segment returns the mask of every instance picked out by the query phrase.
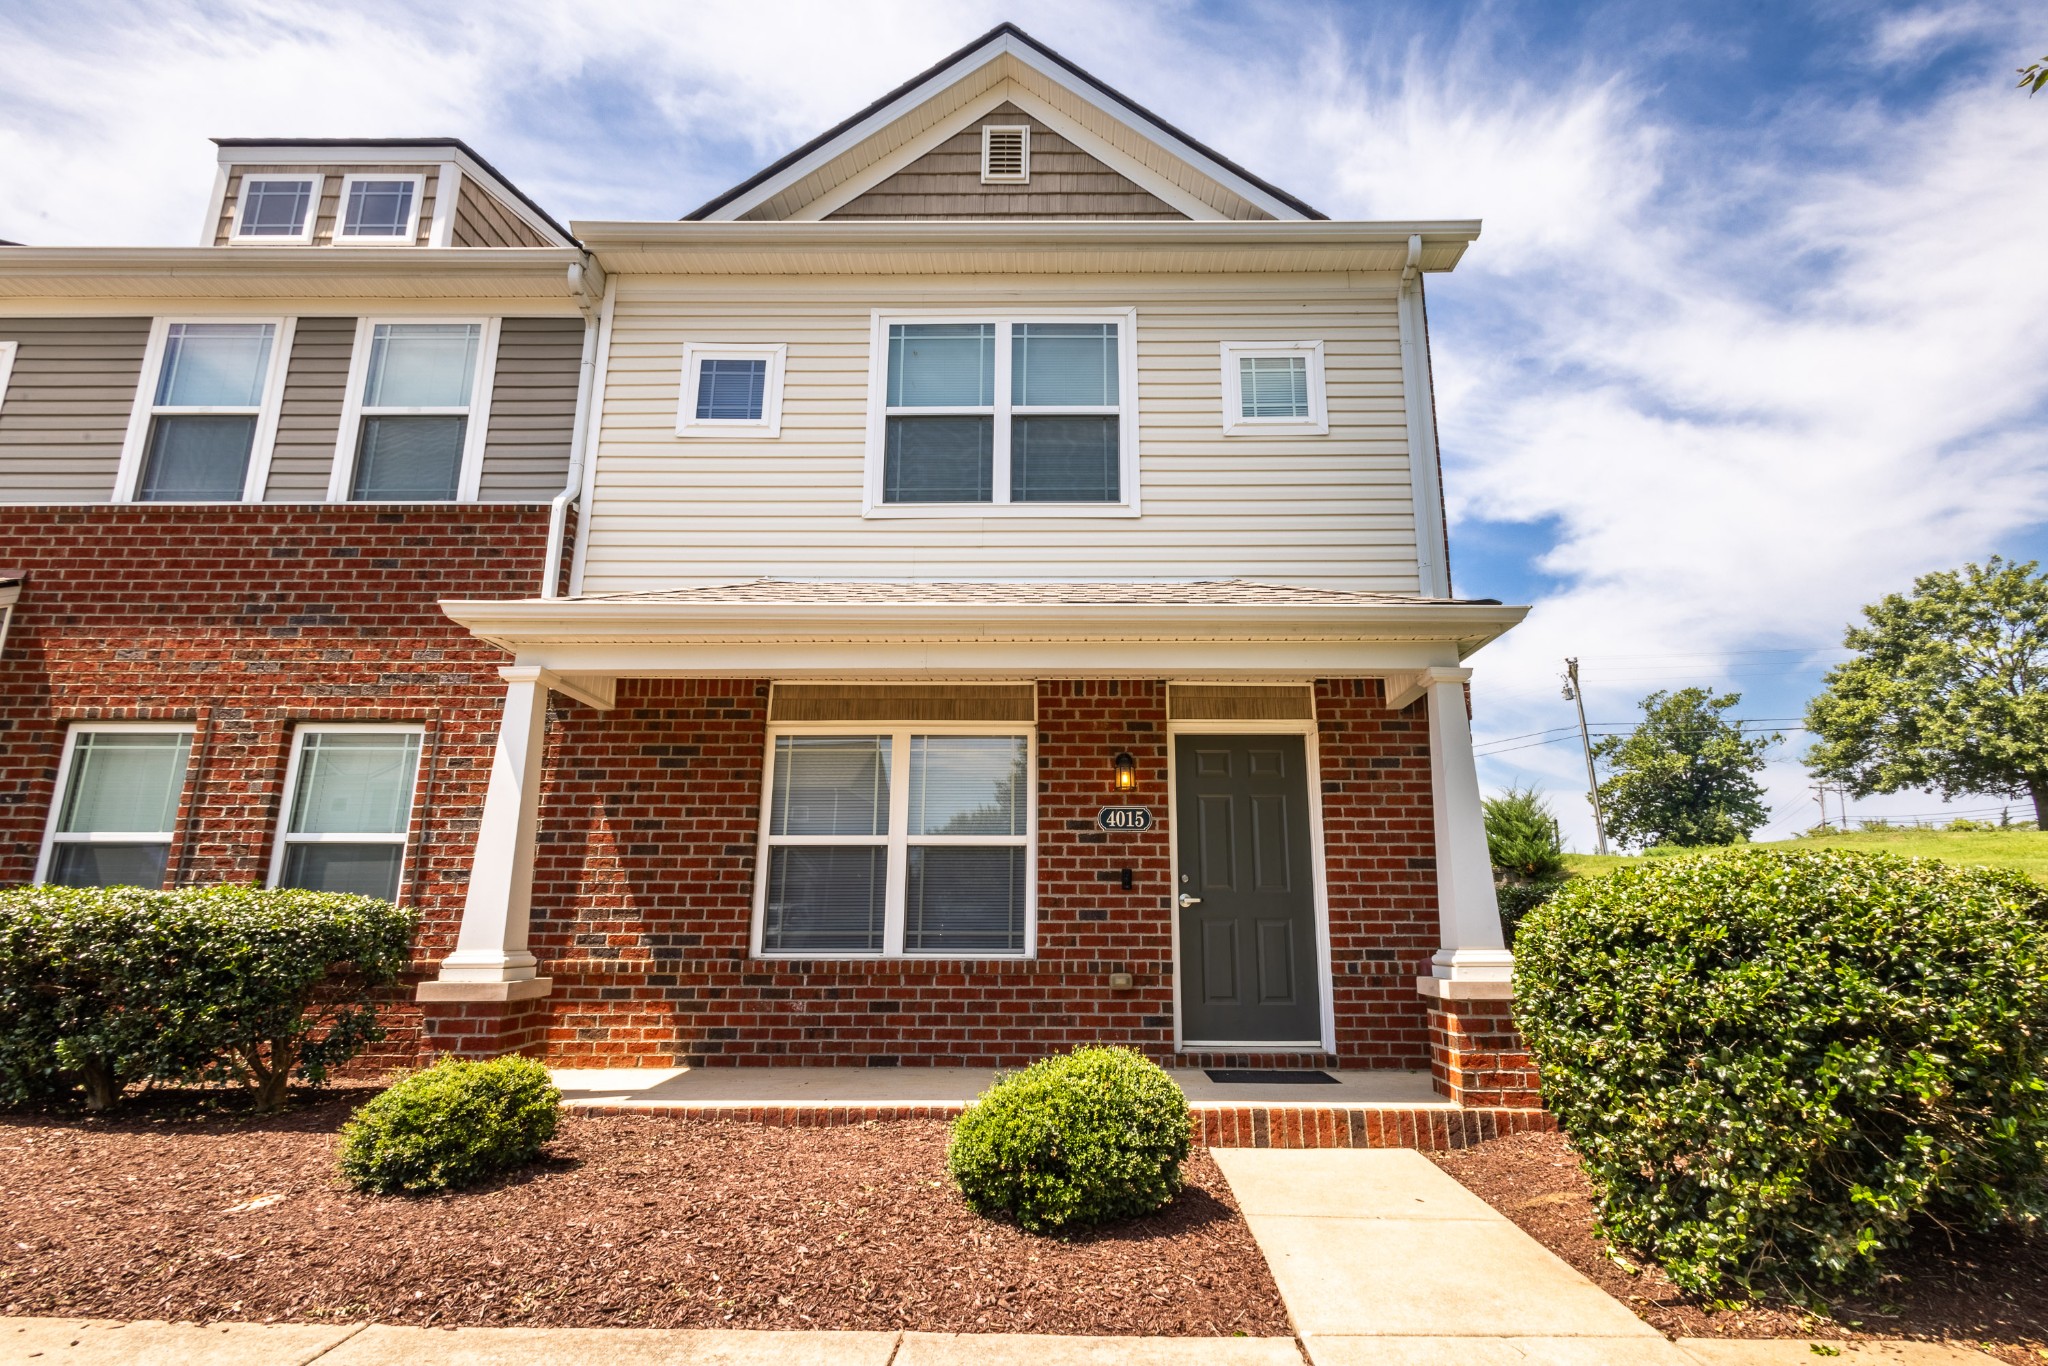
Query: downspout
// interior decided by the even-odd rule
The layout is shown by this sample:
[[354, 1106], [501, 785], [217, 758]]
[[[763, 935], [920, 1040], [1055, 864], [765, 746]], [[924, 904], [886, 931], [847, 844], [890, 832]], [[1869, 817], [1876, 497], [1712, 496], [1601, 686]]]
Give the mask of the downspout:
[[570, 460], [563, 490], [551, 500], [549, 526], [540, 596], [546, 600], [560, 596], [568, 510], [576, 502], [581, 492], [588, 449], [597, 428], [590, 411], [595, 382], [602, 302], [606, 293], [604, 272], [588, 255], [568, 267], [567, 283], [585, 319], [577, 388], [575, 417], [572, 426]]
[[1412, 234], [1399, 286], [1397, 309], [1404, 374], [1419, 586], [1426, 597], [1445, 598], [1450, 595], [1447, 537], [1434, 409], [1433, 383], [1427, 348], [1427, 326], [1422, 293], [1422, 237]]

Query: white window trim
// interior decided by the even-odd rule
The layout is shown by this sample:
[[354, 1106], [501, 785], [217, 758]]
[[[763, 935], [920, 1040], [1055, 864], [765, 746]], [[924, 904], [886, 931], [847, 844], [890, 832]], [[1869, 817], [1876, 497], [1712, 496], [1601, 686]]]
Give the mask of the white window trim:
[[[47, 879], [57, 843], [176, 843], [176, 810], [170, 831], [126, 832], [95, 832], [60, 836], [59, 827], [73, 771], [77, 738], [80, 734], [117, 732], [136, 733], [195, 734], [196, 726], [189, 722], [93, 722], [68, 725], [66, 731], [42, 844], [32, 881], [40, 885]], [[195, 749], [188, 749], [185, 772], [180, 783], [180, 809], [191, 782]]]
[[19, 345], [17, 341], [5, 340], [0, 342], [0, 411], [4, 411], [7, 394], [13, 368]]
[[[239, 184], [229, 242], [235, 244], [274, 245], [308, 245], [312, 243], [319, 216], [325, 177], [321, 173], [293, 172], [289, 173], [243, 173]], [[269, 234], [245, 235], [242, 230], [243, 216], [247, 201], [249, 188], [252, 184], [268, 182], [310, 182], [310, 191], [305, 216], [298, 233], [286, 235]]]
[[[678, 437], [742, 439], [770, 439], [779, 438], [787, 344], [726, 344], [706, 342], [687, 342], [684, 347], [676, 430]], [[702, 361], [709, 359], [766, 360], [762, 415], [759, 419], [715, 419], [695, 417]]]
[[[813, 960], [1023, 961], [1037, 959], [1036, 889], [1039, 852], [1037, 795], [1038, 745], [1036, 726], [1021, 722], [922, 722], [910, 723], [835, 721], [772, 724], [768, 728], [763, 754], [762, 793], [750, 951], [752, 958]], [[1022, 953], [904, 952], [909, 846], [917, 845], [1018, 846], [1025, 848], [1025, 909]], [[888, 849], [883, 949], [877, 952], [764, 949], [763, 943], [771, 850], [776, 845], [875, 846], [879, 843]], [[913, 840], [909, 834], [909, 740], [912, 735], [1024, 736], [1027, 740], [1025, 795], [1027, 804], [1024, 836], [921, 836]], [[886, 841], [874, 836], [788, 836], [771, 838], [776, 741], [784, 735], [889, 736], [892, 744], [889, 827]]]
[[153, 418], [161, 412], [168, 415], [251, 414], [250, 407], [170, 406], [159, 408], [155, 402], [170, 326], [177, 323], [252, 323], [273, 325], [273, 342], [260, 403], [253, 411], [257, 419], [242, 495], [239, 500], [206, 500], [208, 504], [228, 501], [261, 502], [269, 474], [296, 321], [293, 317], [201, 314], [157, 317], [153, 319], [116, 478], [113, 502], [135, 502]]
[[352, 348], [344, 402], [331, 469], [328, 502], [390, 503], [386, 500], [355, 500], [351, 494], [361, 426], [365, 411], [363, 400], [374, 328], [379, 325], [480, 325], [477, 371], [473, 377], [469, 407], [378, 408], [370, 415], [417, 416], [429, 415], [468, 416], [455, 502], [479, 502], [481, 478], [502, 320], [496, 317], [380, 316], [359, 318]]
[[[1226, 341], [1221, 344], [1222, 412], [1223, 431], [1227, 435], [1327, 435], [1329, 429], [1323, 344], [1322, 340], [1269, 342]], [[1248, 358], [1306, 357], [1309, 418], [1257, 418], [1243, 416], [1241, 360]]]
[[[982, 124], [981, 182], [995, 184], [1022, 184], [1030, 181], [1031, 141], [1031, 126], [1027, 124]], [[991, 171], [991, 150], [995, 133], [1018, 133], [1021, 146], [1020, 170], [1018, 174], [998, 174]]]
[[[1141, 516], [1137, 358], [1137, 309], [959, 309], [904, 312], [873, 310], [871, 320], [867, 445], [862, 514], [864, 518], [1125, 518]], [[1055, 412], [1118, 414], [1119, 440], [1121, 501], [1097, 503], [1010, 502], [1010, 324], [1052, 322], [1097, 323], [1113, 321], [1119, 325], [1118, 375], [1120, 402], [1115, 408], [1060, 408]], [[993, 414], [996, 418], [991, 503], [885, 503], [883, 497], [887, 418], [893, 415]], [[888, 328], [894, 324], [989, 322], [997, 325], [993, 407], [891, 409], [887, 406]]]
[[289, 829], [296, 800], [305, 736], [323, 733], [373, 734], [407, 734], [423, 736], [424, 726], [417, 723], [306, 723], [295, 726], [278, 815], [266, 886], [279, 887], [290, 843], [396, 844], [401, 851], [397, 880], [397, 894], [403, 896], [422, 769], [421, 751], [415, 751], [415, 770], [406, 802], [406, 829], [396, 834], [374, 834], [356, 833], [291, 835]]
[[[338, 194], [332, 240], [335, 245], [368, 246], [411, 246], [417, 243], [426, 176], [422, 173], [384, 172], [344, 174]], [[400, 235], [357, 235], [346, 232], [347, 211], [352, 185], [365, 181], [395, 181], [410, 181], [413, 187], [406, 233]]]

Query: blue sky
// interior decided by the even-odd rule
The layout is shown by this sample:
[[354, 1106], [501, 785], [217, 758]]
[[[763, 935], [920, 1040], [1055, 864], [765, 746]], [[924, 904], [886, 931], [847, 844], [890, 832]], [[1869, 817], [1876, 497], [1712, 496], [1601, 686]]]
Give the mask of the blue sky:
[[[1532, 782], [1552, 791], [1576, 843], [1590, 843], [1577, 748], [1546, 733], [1572, 719], [1556, 688], [1563, 656], [1581, 658], [1593, 721], [1625, 724], [1649, 689], [1700, 683], [1741, 689], [1743, 717], [1797, 718], [1857, 607], [1927, 571], [1994, 554], [2048, 558], [2048, 105], [2013, 89], [2015, 68], [2048, 50], [2048, 18], [2037, 2], [1618, 4], [932, 2], [764, 0], [746, 6], [503, 2], [422, 11], [416, 4], [12, 3], [0, 12], [0, 236], [44, 244], [193, 242], [214, 174], [208, 135], [461, 135], [562, 219], [677, 216], [1005, 18], [1260, 173], [1340, 218], [1481, 217], [1486, 231], [1457, 273], [1430, 280], [1432, 334], [1458, 590], [1535, 604], [1527, 624], [1473, 660], [1484, 783]], [[1769, 772], [1776, 834], [1816, 819], [1792, 731]], [[1858, 816], [1937, 811], [1925, 793], [1857, 802]]]

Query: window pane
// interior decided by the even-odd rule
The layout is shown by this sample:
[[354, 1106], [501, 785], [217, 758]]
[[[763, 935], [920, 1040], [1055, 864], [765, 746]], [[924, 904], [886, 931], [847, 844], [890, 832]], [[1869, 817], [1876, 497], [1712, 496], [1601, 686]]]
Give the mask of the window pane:
[[1027, 740], [1021, 736], [915, 736], [911, 737], [909, 834], [914, 835], [1022, 835], [1026, 833]]
[[885, 835], [888, 831], [891, 742], [887, 736], [780, 736], [776, 742], [771, 835]]
[[1240, 358], [1242, 416], [1256, 418], [1306, 418], [1310, 416], [1306, 356], [1275, 356], [1271, 357], [1244, 357]]
[[953, 417], [888, 417], [886, 430], [883, 497], [885, 502], [988, 502], [992, 500], [994, 418], [989, 416], [957, 416]]
[[1115, 502], [1120, 500], [1119, 419], [1115, 417], [1036, 417], [1013, 418], [1011, 465], [1011, 499], [1015, 502]]
[[890, 326], [888, 395], [887, 402], [890, 407], [988, 406], [994, 403], [995, 324], [899, 324]]
[[279, 886], [364, 895], [390, 901], [396, 898], [403, 848], [395, 843], [356, 845], [323, 843], [311, 844], [289, 844]]
[[763, 413], [767, 364], [766, 359], [705, 359], [700, 362], [695, 416], [699, 419], [726, 420], [759, 420]]
[[64, 833], [114, 833], [171, 832], [184, 783], [191, 738], [189, 733], [80, 731], [74, 743], [66, 795], [57, 830]]
[[253, 416], [207, 415], [159, 415], [154, 418], [137, 496], [140, 501], [236, 501], [242, 497], [257, 419]]
[[1117, 324], [1019, 324], [1012, 330], [1012, 403], [1022, 406], [1112, 406], [1118, 404]]
[[763, 926], [763, 948], [772, 951], [841, 951], [878, 952], [882, 949], [887, 851], [881, 846], [788, 846], [771, 849], [766, 908]]
[[905, 938], [905, 951], [994, 952], [1021, 952], [1024, 946], [1025, 866], [1026, 850], [1020, 847], [913, 847], [909, 851]]
[[155, 889], [162, 887], [169, 848], [167, 843], [143, 844], [96, 844], [68, 843], [55, 846], [47, 878], [51, 884], [76, 887], [134, 886]]
[[155, 401], [157, 406], [257, 407], [261, 402], [273, 337], [274, 325], [249, 323], [176, 323], [169, 325]]
[[304, 735], [289, 830], [293, 833], [402, 834], [408, 827], [419, 741], [418, 734], [311, 732]]
[[351, 184], [348, 200], [344, 210], [344, 234], [358, 236], [404, 237], [410, 219], [414, 184], [408, 180], [357, 180]]
[[294, 236], [303, 233], [311, 195], [311, 181], [250, 181], [245, 187], [239, 232], [246, 236]]
[[457, 497], [467, 422], [465, 417], [365, 417], [362, 422], [352, 497], [363, 500], [410, 501], [448, 500]]
[[463, 407], [470, 402], [481, 330], [478, 324], [378, 324], [373, 329], [364, 404], [369, 407]]

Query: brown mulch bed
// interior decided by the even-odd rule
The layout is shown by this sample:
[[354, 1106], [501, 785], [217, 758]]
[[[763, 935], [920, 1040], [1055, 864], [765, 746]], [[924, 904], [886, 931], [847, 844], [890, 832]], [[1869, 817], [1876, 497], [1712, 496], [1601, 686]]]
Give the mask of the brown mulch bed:
[[2048, 1237], [1980, 1235], [1918, 1250], [1893, 1267], [1893, 1276], [1874, 1297], [1843, 1297], [1830, 1303], [1824, 1315], [1781, 1304], [1717, 1306], [1681, 1292], [1653, 1265], [1627, 1252], [1612, 1252], [1595, 1231], [1592, 1190], [1567, 1140], [1555, 1133], [1518, 1135], [1435, 1156], [1444, 1169], [1536, 1239], [1669, 1337], [1801, 1337], [1816, 1341], [1880, 1338], [1911, 1338], [1975, 1343], [2003, 1362], [2039, 1365], [2048, 1357]]
[[568, 1115], [540, 1165], [474, 1192], [419, 1200], [353, 1194], [332, 1177], [336, 1129], [368, 1090], [316, 1097], [272, 1118], [192, 1111], [191, 1098], [143, 1097], [143, 1109], [111, 1120], [16, 1115], [0, 1117], [0, 1313], [20, 1315], [211, 1320], [370, 1320], [399, 1324], [887, 1329], [1085, 1334], [1286, 1335], [1291, 1331], [1275, 1286], [1215, 1164], [1201, 1150], [1187, 1163], [1188, 1189], [1166, 1211], [1068, 1242], [1032, 1235], [970, 1213], [944, 1175], [945, 1125], [914, 1121], [819, 1129]]

